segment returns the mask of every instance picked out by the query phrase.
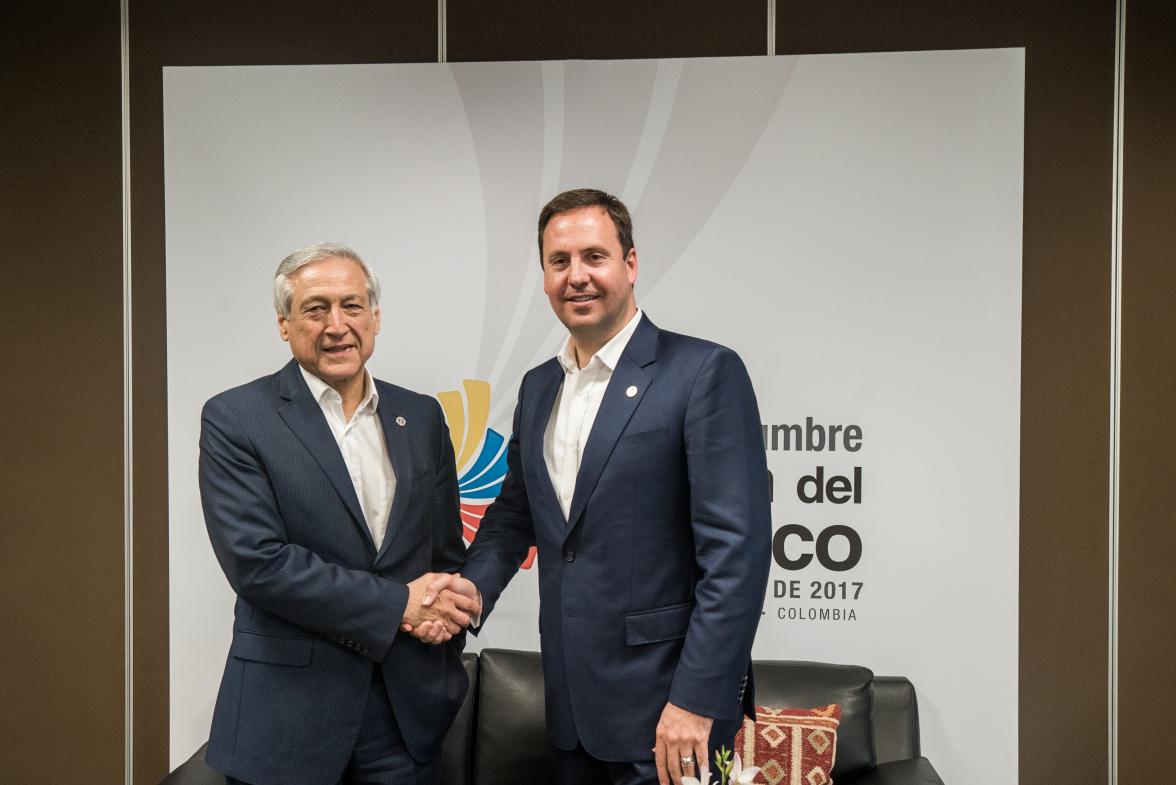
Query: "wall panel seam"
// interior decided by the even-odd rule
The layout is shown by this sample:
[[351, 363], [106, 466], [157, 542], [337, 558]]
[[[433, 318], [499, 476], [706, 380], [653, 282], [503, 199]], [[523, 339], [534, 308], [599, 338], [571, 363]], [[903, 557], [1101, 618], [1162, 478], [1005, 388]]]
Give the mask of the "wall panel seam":
[[1118, 785], [1119, 706], [1118, 701], [1119, 659], [1119, 549], [1120, 527], [1120, 454], [1122, 261], [1123, 158], [1124, 140], [1126, 0], [1117, 0], [1115, 35], [1115, 78], [1113, 119], [1113, 174], [1111, 215], [1112, 223], [1111, 271], [1110, 402], [1108, 532], [1109, 541], [1108, 558], [1108, 673], [1107, 696], [1108, 728], [1108, 785]]
[[128, 0], [120, 0], [121, 177], [123, 309], [123, 478], [124, 622], [124, 783], [133, 784], [134, 756], [133, 730], [134, 716], [134, 659], [133, 524], [132, 341], [131, 321], [133, 308], [131, 283], [130, 184], [129, 29]]
[[767, 0], [767, 17], [766, 54], [773, 57], [776, 53], [776, 22], [777, 0]]

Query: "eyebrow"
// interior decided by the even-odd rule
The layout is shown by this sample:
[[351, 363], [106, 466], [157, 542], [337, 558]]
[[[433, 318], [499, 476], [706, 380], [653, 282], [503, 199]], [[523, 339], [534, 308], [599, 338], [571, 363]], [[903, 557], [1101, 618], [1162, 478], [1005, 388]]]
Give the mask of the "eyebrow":
[[[320, 295], [312, 295], [299, 304], [299, 310], [303, 310], [311, 306], [330, 303], [330, 298]], [[353, 293], [341, 297], [338, 302], [345, 305], [358, 301], [362, 302], [363, 294], [359, 293]]]
[[[603, 246], [589, 246], [581, 249], [581, 254], [598, 253], [608, 254], [607, 248]], [[549, 260], [557, 258], [569, 256], [571, 252], [561, 249], [550, 251], [546, 258]]]

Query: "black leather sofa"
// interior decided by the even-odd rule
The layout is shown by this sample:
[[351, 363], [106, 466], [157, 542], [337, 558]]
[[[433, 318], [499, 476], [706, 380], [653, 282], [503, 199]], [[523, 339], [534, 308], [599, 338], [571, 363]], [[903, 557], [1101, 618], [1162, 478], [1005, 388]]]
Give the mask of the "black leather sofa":
[[[943, 785], [928, 759], [921, 757], [917, 703], [912, 683], [901, 677], [875, 677], [868, 669], [856, 666], [786, 661], [756, 661], [754, 667], [757, 704], [768, 706], [807, 708], [838, 702], [842, 708], [833, 778], [836, 785]], [[487, 648], [480, 655], [466, 654], [463, 659], [472, 687], [443, 745], [441, 785], [515, 785], [520, 782], [542, 785], [553, 782], [548, 744], [545, 737], [541, 661], [537, 653]], [[162, 781], [161, 785], [224, 785], [224, 778], [204, 763], [204, 747]]]

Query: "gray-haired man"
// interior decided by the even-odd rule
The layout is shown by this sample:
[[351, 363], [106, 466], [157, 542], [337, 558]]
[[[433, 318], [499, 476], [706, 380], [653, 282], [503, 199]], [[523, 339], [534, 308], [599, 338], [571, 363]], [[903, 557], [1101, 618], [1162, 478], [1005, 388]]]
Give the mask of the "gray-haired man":
[[[276, 373], [222, 393], [204, 405], [198, 474], [206, 523], [215, 554], [237, 596], [232, 642], [214, 714], [206, 761], [233, 781], [259, 785], [336, 785], [341, 782], [393, 785], [435, 781], [440, 742], [468, 687], [460, 659], [463, 637], [452, 637], [469, 620], [450, 596], [424, 609], [420, 602], [431, 574], [457, 569], [463, 558], [453, 452], [441, 410], [434, 399], [374, 379], [365, 368], [380, 328], [379, 282], [354, 250], [341, 245], [317, 244], [292, 253], [280, 265], [273, 281], [279, 333], [290, 345], [294, 359]], [[443, 645], [434, 648], [399, 631], [400, 625], [444, 617]]]

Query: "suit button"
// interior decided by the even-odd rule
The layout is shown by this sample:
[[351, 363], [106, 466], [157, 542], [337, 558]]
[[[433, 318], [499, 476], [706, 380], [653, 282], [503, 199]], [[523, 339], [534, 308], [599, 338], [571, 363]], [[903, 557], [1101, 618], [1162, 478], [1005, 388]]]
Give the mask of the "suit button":
[[570, 563], [575, 561], [576, 556], [574, 551], [569, 550], [564, 553], [564, 561]]

